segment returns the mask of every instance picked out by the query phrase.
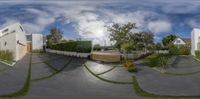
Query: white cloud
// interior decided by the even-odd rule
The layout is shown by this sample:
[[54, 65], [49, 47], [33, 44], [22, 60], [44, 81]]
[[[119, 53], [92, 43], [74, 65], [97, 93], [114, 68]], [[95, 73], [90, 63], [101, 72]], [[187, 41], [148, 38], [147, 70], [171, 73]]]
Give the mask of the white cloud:
[[29, 9], [25, 9], [30, 13], [36, 15], [36, 17], [35, 21], [31, 23], [30, 22], [26, 23], [28, 22], [23, 23], [23, 26], [26, 27], [26, 30], [31, 33], [36, 32], [34, 33], [38, 33], [42, 32], [43, 29], [48, 25], [54, 22], [55, 21], [55, 17], [51, 15], [51, 14], [44, 11], [42, 11], [38, 9], [32, 8], [27, 8]]
[[161, 32], [165, 32], [171, 29], [171, 25], [169, 22], [163, 21], [157, 21], [148, 23], [152, 17], [156, 18], [159, 17], [163, 18], [163, 16], [158, 14], [158, 13], [147, 11], [140, 10], [127, 12], [127, 11], [123, 12], [119, 12], [114, 9], [111, 10], [102, 8], [100, 9], [98, 7], [102, 5], [105, 6], [105, 3], [110, 3], [108, 2], [94, 2], [88, 1], [86, 2], [50, 2], [52, 3], [46, 2], [42, 2], [43, 5], [44, 3], [43, 9], [31, 8], [30, 7], [26, 8], [25, 7], [26, 11], [36, 16], [34, 20], [30, 20], [33, 22], [26, 22], [22, 23], [26, 30], [31, 33], [36, 32], [40, 32], [48, 25], [54, 22], [55, 22], [56, 18], [60, 17], [61, 16], [65, 18], [62, 20], [64, 24], [73, 23], [73, 25], [76, 30], [82, 38], [86, 38], [91, 39], [96, 43], [100, 43], [105, 42], [109, 45], [109, 34], [106, 27], [107, 26], [111, 25], [113, 23], [119, 23], [124, 24], [128, 22], [135, 22], [138, 28], [138, 31], [145, 30], [150, 30], [153, 32], [157, 33]]
[[168, 32], [171, 30], [171, 23], [167, 21], [159, 20], [157, 21], [149, 22], [148, 24], [148, 28], [151, 32], [155, 33]]
[[0, 29], [5, 27], [11, 24], [13, 24], [19, 22], [19, 21], [11, 19], [7, 19], [6, 17], [5, 22], [5, 23], [0, 26]]
[[187, 21], [188, 25], [192, 27], [193, 28], [200, 28], [200, 21], [198, 21], [199, 17], [198, 19], [193, 18], [191, 19], [190, 19]]

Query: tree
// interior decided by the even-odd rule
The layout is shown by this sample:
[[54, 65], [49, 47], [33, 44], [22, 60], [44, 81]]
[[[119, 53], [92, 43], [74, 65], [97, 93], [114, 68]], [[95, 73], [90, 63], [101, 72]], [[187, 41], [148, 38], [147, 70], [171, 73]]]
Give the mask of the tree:
[[101, 48], [100, 44], [96, 44], [93, 46], [93, 50], [101, 50]]
[[154, 41], [154, 37], [153, 33], [145, 32], [140, 33], [142, 34], [142, 38], [144, 46], [145, 52], [146, 54], [147, 52], [147, 47], [151, 47], [153, 45]]
[[162, 39], [162, 42], [164, 46], [166, 46], [174, 40], [175, 40], [176, 36], [171, 34], [172, 35], [169, 35], [166, 37]]
[[140, 33], [135, 33], [132, 35], [131, 36], [132, 39], [131, 40], [136, 43], [136, 48], [139, 49], [144, 49], [146, 54], [148, 48], [150, 48], [151, 49], [154, 43], [154, 37], [153, 33], [147, 32], [138, 32]]
[[64, 34], [57, 28], [55, 27], [50, 30], [50, 34], [48, 35], [47, 36], [47, 46], [52, 46], [50, 45], [56, 44], [60, 42], [62, 38], [62, 34]]
[[[112, 32], [111, 33], [110, 36], [110, 40], [115, 42], [115, 46], [119, 49], [120, 49], [122, 44], [130, 42], [131, 38], [130, 38], [133, 33], [132, 32], [133, 29], [136, 29], [136, 24], [134, 23], [130, 23], [129, 21], [129, 23], [121, 25], [116, 23], [114, 24], [110, 27], [108, 27], [108, 31]], [[134, 43], [133, 41], [132, 43]]]
[[156, 51], [157, 50], [161, 50], [162, 48], [162, 47], [161, 43], [157, 43], [155, 46]]

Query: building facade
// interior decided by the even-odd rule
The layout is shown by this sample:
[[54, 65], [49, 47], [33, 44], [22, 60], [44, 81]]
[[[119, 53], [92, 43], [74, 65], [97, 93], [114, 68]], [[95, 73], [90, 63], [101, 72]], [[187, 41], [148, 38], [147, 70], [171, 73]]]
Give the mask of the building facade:
[[173, 44], [179, 47], [182, 46], [189, 46], [190, 48], [191, 44], [191, 39], [189, 38], [183, 38], [177, 37], [173, 42]]
[[11, 25], [10, 25], [0, 30], [0, 50], [8, 50], [12, 52], [13, 54], [14, 61], [17, 61], [24, 57], [27, 51], [26, 39], [25, 32], [21, 24], [20, 23], [16, 23]]
[[200, 29], [194, 28], [191, 33], [191, 54], [195, 56], [195, 52], [196, 50], [200, 50]]
[[42, 50], [43, 48], [44, 43], [43, 42], [43, 35], [38, 33], [39, 34], [33, 33], [32, 34], [26, 35], [27, 41], [28, 48], [27, 46], [28, 53], [29, 52], [31, 52], [33, 50]]

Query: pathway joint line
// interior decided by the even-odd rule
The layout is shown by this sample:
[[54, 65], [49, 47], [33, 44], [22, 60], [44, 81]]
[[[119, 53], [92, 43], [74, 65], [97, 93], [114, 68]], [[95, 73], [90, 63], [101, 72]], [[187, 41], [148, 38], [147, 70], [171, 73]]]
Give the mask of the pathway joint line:
[[110, 83], [117, 84], [132, 84], [132, 82], [121, 82], [109, 80], [101, 77], [97, 75], [88, 68], [86, 64], [84, 64], [84, 67], [94, 76], [100, 80], [103, 81]]
[[52, 69], [57, 72], [58, 70], [59, 72], [59, 70], [55, 68], [50, 64], [46, 62], [44, 62], [46, 65]]
[[103, 72], [95, 74], [97, 75], [101, 75], [109, 72], [116, 68], [116, 66], [113, 66], [113, 67]]
[[33, 82], [38, 81], [39, 81], [47, 79], [52, 77], [61, 72], [71, 63], [72, 59], [72, 56], [69, 60], [62, 68], [55, 72], [47, 76], [46, 76], [39, 78], [32, 79], [31, 81], [35, 81]]

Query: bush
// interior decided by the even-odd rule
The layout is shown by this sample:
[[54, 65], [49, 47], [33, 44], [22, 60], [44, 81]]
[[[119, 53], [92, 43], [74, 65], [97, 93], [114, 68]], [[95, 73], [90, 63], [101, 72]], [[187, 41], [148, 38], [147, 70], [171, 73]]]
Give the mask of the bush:
[[143, 63], [148, 66], [153, 67], [157, 66], [158, 64], [158, 55], [154, 54], [151, 55], [143, 59]]
[[91, 52], [92, 44], [92, 42], [90, 41], [77, 41], [76, 51], [79, 52], [87, 53]]
[[13, 59], [13, 53], [7, 50], [0, 50], [0, 60], [1, 60], [8, 63], [12, 63]]
[[98, 44], [97, 44], [93, 46], [93, 50], [101, 51], [99, 50], [101, 50], [101, 46]]
[[167, 67], [168, 63], [168, 57], [164, 56], [160, 56], [158, 59], [158, 65], [164, 69]]
[[67, 41], [69, 42], [65, 42], [57, 44], [51, 46], [50, 49], [59, 50], [64, 51], [68, 51], [79, 52], [86, 53], [91, 52], [92, 42], [90, 41]]
[[179, 55], [189, 55], [190, 53], [190, 47], [186, 46], [181, 46], [177, 49], [179, 49]]
[[144, 59], [143, 58], [143, 63], [148, 66], [153, 67], [157, 67], [157, 66], [161, 67], [166, 68], [166, 67], [168, 64], [168, 60], [170, 56], [169, 54], [153, 54], [149, 56]]
[[136, 70], [136, 68], [134, 62], [131, 60], [125, 60], [124, 63], [125, 64], [123, 64], [127, 71], [131, 72], [135, 72]]
[[179, 50], [178, 47], [171, 43], [170, 44], [169, 43], [167, 47], [169, 51], [170, 56], [171, 55], [178, 55], [179, 54]]
[[195, 53], [196, 58], [200, 59], [200, 50], [196, 50]]

